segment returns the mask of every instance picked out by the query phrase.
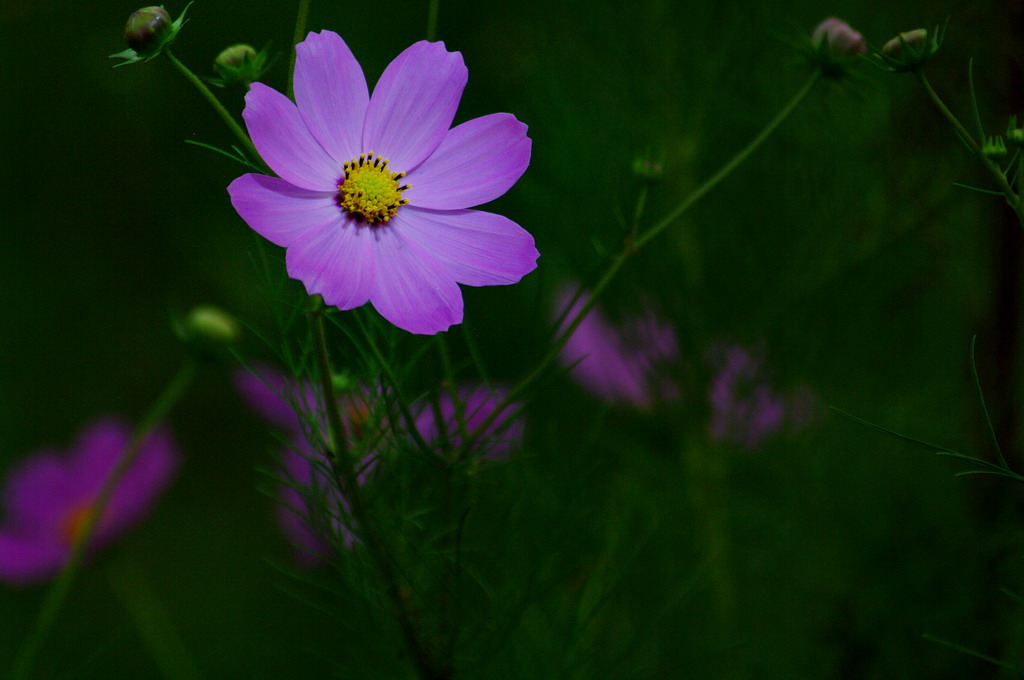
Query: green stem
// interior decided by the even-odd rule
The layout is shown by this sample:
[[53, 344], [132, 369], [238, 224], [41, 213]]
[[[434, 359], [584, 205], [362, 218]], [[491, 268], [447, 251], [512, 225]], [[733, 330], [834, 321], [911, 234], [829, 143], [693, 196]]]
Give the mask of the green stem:
[[47, 635], [55, 622], [85, 555], [87, 545], [98, 522], [123, 476], [136, 460], [142, 449], [143, 444], [155, 426], [159, 424], [179, 400], [198, 372], [198, 365], [194, 359], [188, 359], [165, 389], [150, 410], [137, 426], [130, 441], [107, 478], [85, 516], [81, 530], [76, 537], [68, 559], [48, 591], [13, 665], [12, 680], [24, 680], [29, 677], [38, 654]]
[[348, 442], [347, 433], [340, 412], [340, 406], [334, 384], [323, 320], [325, 310], [322, 297], [313, 295], [313, 308], [309, 315], [310, 326], [313, 339], [315, 360], [317, 365], [324, 404], [327, 413], [328, 431], [327, 443], [329, 451], [336, 464], [340, 462], [343, 468], [355, 479], [354, 467], [357, 462], [350, 460], [347, 454]]
[[761, 146], [788, 117], [805, 98], [821, 78], [821, 73], [817, 70], [797, 92], [776, 116], [773, 120], [769, 122], [755, 138], [712, 176], [680, 203], [661, 220], [636, 239], [632, 246], [638, 249], [661, 233], [730, 174]]
[[387, 359], [373, 338], [369, 330], [358, 315], [354, 316], [366, 343], [383, 370], [391, 387], [394, 391], [396, 401], [402, 417], [406, 425], [406, 431], [412, 438], [419, 449], [425, 454], [432, 455], [432, 447], [424, 440], [415, 423], [416, 419], [412, 413], [409, 403], [405, 396], [398, 378]]
[[[507, 406], [518, 398], [541, 376], [557, 358], [559, 353], [629, 257], [637, 253], [641, 247], [662, 233], [698, 201], [706, 195], [748, 158], [781, 124], [806, 97], [821, 78], [821, 73], [816, 71], [780, 111], [747, 146], [741, 150], [699, 187], [685, 198], [660, 221], [634, 239], [631, 233], [622, 250], [611, 262], [605, 272], [592, 289], [590, 296], [562, 332], [558, 335], [548, 351], [537, 366], [517, 384], [462, 444], [463, 453], [471, 449]], [[638, 214], [642, 207], [638, 205]]]
[[121, 599], [125, 609], [135, 626], [143, 644], [166, 680], [200, 680], [202, 675], [191, 654], [173, 625], [170, 615], [151, 584], [138, 564], [130, 559], [122, 559], [112, 565], [108, 574], [111, 587]]
[[434, 41], [436, 38], [436, 33], [439, 5], [439, 0], [430, 0], [428, 8], [428, 17], [426, 35], [427, 41]]
[[305, 34], [310, 4], [310, 0], [300, 0], [298, 8], [292, 42], [293, 49], [291, 51], [288, 74], [288, 92], [290, 96], [294, 94], [294, 74], [296, 58], [296, 52], [293, 47], [303, 40]]
[[[939, 111], [951, 124], [969, 148], [982, 162], [986, 169], [996, 181], [1004, 195], [1008, 205], [1017, 213], [1024, 228], [1024, 218], [1020, 198], [1007, 181], [1005, 174], [999, 166], [985, 155], [982, 148], [940, 98], [922, 71], [917, 71], [916, 74], [928, 96]], [[984, 140], [979, 140], [982, 145]]]
[[253, 159], [258, 160], [262, 158], [247, 134], [206, 85], [197, 76], [175, 57], [169, 49], [165, 47], [163, 53], [174, 66], [194, 85], [236, 136], [242, 145], [251, 155]]
[[340, 405], [333, 383], [323, 318], [325, 308], [322, 297], [313, 295], [313, 308], [309, 315], [315, 355], [328, 423], [328, 452], [332, 468], [340, 478], [343, 493], [358, 527], [363, 542], [379, 570], [404, 639], [418, 672], [423, 680], [446, 680], [451, 673], [439, 667], [422, 641], [400, 587], [399, 578], [391, 557], [385, 548], [358, 481], [357, 463], [347, 453], [347, 436], [341, 416]]

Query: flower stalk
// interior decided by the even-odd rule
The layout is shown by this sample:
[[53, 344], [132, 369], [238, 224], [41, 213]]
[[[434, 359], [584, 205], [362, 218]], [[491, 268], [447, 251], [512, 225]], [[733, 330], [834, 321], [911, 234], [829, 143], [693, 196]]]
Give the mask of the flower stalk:
[[1014, 210], [1023, 230], [1024, 228], [1024, 205], [1021, 200], [1021, 194], [1014, 190], [1001, 167], [986, 154], [983, 147], [984, 139], [978, 141], [970, 134], [964, 126], [945, 104], [930, 83], [923, 71], [917, 70], [916, 74], [931, 102], [948, 121], [972, 153], [977, 156], [989, 173], [995, 180], [1009, 207]]
[[388, 553], [363, 495], [355, 462], [348, 454], [347, 435], [332, 377], [330, 358], [323, 318], [325, 307], [322, 297], [315, 295], [309, 317], [315, 355], [327, 418], [328, 434], [327, 438], [328, 454], [332, 469], [340, 479], [344, 496], [349, 502], [351, 512], [360, 530], [360, 536], [377, 567], [385, 586], [396, 619], [420, 677], [424, 680], [446, 680], [451, 674], [439, 665], [424, 643], [403, 595], [393, 559]]
[[247, 134], [201, 79], [175, 57], [169, 48], [164, 48], [163, 53], [167, 58], [201, 94], [213, 108], [251, 156], [254, 161], [260, 162], [261, 157]]

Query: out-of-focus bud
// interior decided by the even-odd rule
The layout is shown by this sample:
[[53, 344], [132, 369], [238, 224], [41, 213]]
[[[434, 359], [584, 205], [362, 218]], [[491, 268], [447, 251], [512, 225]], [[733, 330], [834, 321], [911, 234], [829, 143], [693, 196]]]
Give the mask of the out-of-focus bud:
[[839, 56], [850, 57], [858, 56], [866, 52], [866, 44], [862, 35], [853, 29], [845, 22], [835, 17], [831, 17], [821, 22], [812, 33], [811, 40], [816, 45], [823, 45], [828, 49]]
[[214, 61], [214, 68], [221, 78], [209, 79], [211, 83], [222, 87], [226, 87], [238, 84], [247, 87], [252, 83], [260, 79], [268, 67], [268, 53], [266, 49], [257, 52], [253, 47], [247, 44], [236, 44], [221, 51]]
[[890, 57], [896, 58], [906, 48], [918, 50], [924, 45], [928, 33], [927, 29], [921, 28], [910, 31], [901, 33], [897, 36], [889, 40], [882, 48], [882, 53]]
[[240, 329], [238, 323], [229, 315], [219, 308], [208, 305], [201, 305], [192, 309], [185, 318], [175, 323], [177, 334], [188, 347], [202, 358], [213, 358], [240, 339]]
[[141, 61], [147, 61], [159, 55], [165, 46], [173, 41], [185, 22], [185, 14], [191, 3], [188, 4], [176, 20], [172, 21], [168, 12], [161, 6], [151, 6], [140, 9], [131, 14], [125, 26], [124, 37], [129, 49], [109, 56], [124, 61], [114, 66], [120, 66]]
[[946, 27], [937, 27], [932, 30], [921, 28], [910, 31], [903, 32], [886, 42], [881, 51], [875, 53], [876, 58], [882, 66], [893, 72], [917, 72], [940, 48]]
[[126, 23], [124, 31], [124, 37], [128, 46], [140, 55], [147, 55], [160, 48], [163, 44], [164, 39], [173, 28], [171, 17], [163, 7], [151, 6], [133, 12]]
[[1024, 147], [1024, 128], [1017, 128], [1017, 116], [1011, 116], [1008, 124], [1006, 136], [1007, 140], [1013, 145], [1019, 147]]
[[809, 47], [806, 51], [809, 61], [827, 77], [837, 79], [846, 76], [850, 67], [866, 52], [866, 44], [863, 36], [852, 28], [845, 22], [833, 16], [821, 22], [811, 33]]
[[1002, 137], [998, 135], [990, 136], [984, 141], [982, 148], [982, 154], [989, 158], [1000, 158], [1007, 155], [1007, 148]]
[[660, 160], [655, 159], [648, 155], [643, 155], [635, 158], [632, 164], [632, 171], [634, 176], [643, 181], [648, 182], [654, 182], [660, 179], [664, 172], [664, 163]]

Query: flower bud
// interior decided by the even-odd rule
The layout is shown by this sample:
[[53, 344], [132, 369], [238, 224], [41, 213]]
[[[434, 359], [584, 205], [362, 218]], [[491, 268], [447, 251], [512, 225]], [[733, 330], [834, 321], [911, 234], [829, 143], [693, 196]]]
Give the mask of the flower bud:
[[1006, 136], [1007, 140], [1013, 145], [1019, 147], [1024, 146], [1024, 128], [1017, 128], [1017, 116], [1011, 116], [1008, 124]]
[[927, 29], [922, 28], [911, 31], [903, 32], [886, 42], [882, 49], [882, 53], [887, 56], [894, 58], [898, 57], [905, 47], [916, 50], [920, 49], [924, 44], [927, 37]]
[[632, 171], [634, 176], [643, 181], [652, 182], [659, 180], [663, 174], [664, 170], [664, 165], [661, 161], [653, 159], [647, 156], [640, 156], [635, 158], [632, 164]]
[[157, 6], [150, 6], [138, 10], [132, 13], [125, 26], [124, 37], [128, 46], [140, 55], [147, 55], [159, 49], [163, 44], [165, 39], [173, 28], [170, 16], [164, 8]]
[[119, 53], [110, 55], [110, 58], [123, 59], [115, 67], [138, 62], [151, 60], [161, 54], [165, 46], [173, 42], [185, 22], [185, 15], [191, 2], [182, 11], [178, 18], [172, 21], [167, 11], [161, 6], [151, 6], [140, 9], [131, 14], [125, 26], [124, 37], [129, 48]]
[[936, 53], [941, 45], [945, 27], [932, 30], [921, 28], [910, 31], [903, 32], [886, 42], [881, 51], [875, 53], [876, 61], [880, 61], [882, 66], [893, 72], [916, 72]]
[[866, 44], [862, 35], [850, 27], [846, 22], [834, 17], [830, 17], [824, 20], [812, 31], [808, 47], [804, 50], [810, 63], [821, 71], [827, 77], [837, 79], [844, 77], [849, 69], [866, 51]]
[[812, 32], [811, 41], [816, 45], [824, 47], [830, 51], [836, 56], [843, 57], [853, 57], [863, 54], [866, 50], [866, 44], [862, 35], [850, 27], [846, 22], [834, 17], [830, 17], [821, 22]]
[[1006, 156], [1008, 151], [1002, 136], [997, 135], [989, 136], [984, 142], [982, 149], [983, 155], [989, 158], [1000, 158]]
[[247, 86], [261, 78], [268, 66], [268, 54], [266, 50], [257, 51], [251, 46], [247, 44], [236, 44], [221, 51], [216, 58], [213, 65], [220, 77], [216, 79], [208, 79], [210, 83], [223, 87], [239, 84]]
[[192, 309], [184, 319], [176, 324], [178, 335], [189, 348], [204, 358], [213, 357], [239, 340], [240, 330], [238, 323], [224, 311], [214, 306], [201, 305]]
[[256, 50], [251, 46], [247, 44], [236, 44], [221, 51], [216, 58], [214, 64], [215, 68], [219, 70], [223, 68], [239, 68], [247, 61], [253, 59], [257, 54]]

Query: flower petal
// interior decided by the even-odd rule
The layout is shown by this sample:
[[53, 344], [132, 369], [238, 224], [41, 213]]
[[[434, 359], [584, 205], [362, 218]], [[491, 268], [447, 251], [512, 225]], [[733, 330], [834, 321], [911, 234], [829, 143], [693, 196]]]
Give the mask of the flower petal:
[[140, 522], [149, 512], [164, 489], [171, 481], [177, 469], [178, 457], [168, 429], [158, 428], [148, 435], [136, 459], [124, 474], [110, 499], [102, 521], [97, 528], [93, 540], [101, 544]]
[[301, 239], [305, 232], [315, 230], [327, 225], [341, 223], [342, 214], [336, 202], [334, 193], [314, 192], [299, 188], [284, 180], [264, 175], [248, 174], [235, 179], [228, 188], [232, 204], [240, 215], [252, 229], [276, 245], [287, 247]]
[[437, 148], [404, 182], [411, 187], [403, 193], [412, 205], [426, 208], [450, 210], [472, 207], [492, 200], [504, 194], [521, 176], [529, 164], [531, 152], [531, 140], [526, 136], [527, 126], [510, 114], [496, 113], [471, 120], [451, 129]]
[[68, 557], [70, 552], [67, 547], [54, 543], [40, 543], [6, 532], [0, 532], [0, 580], [15, 584], [24, 585], [44, 580], [56, 573]]
[[375, 88], [368, 106], [363, 134], [363, 149], [389, 159], [391, 170], [410, 172], [428, 157], [444, 139], [454, 116], [469, 75], [460, 52], [447, 52], [443, 43], [420, 41], [403, 51], [385, 70]]
[[250, 368], [237, 370], [235, 374], [235, 386], [247, 404], [264, 418], [276, 426], [298, 436], [302, 433], [302, 420], [295, 407], [301, 408], [303, 413], [309, 412], [316, 404], [315, 395], [307, 383], [299, 387], [292, 378], [281, 371], [266, 364], [257, 364]]
[[83, 496], [74, 476], [67, 466], [62, 455], [54, 451], [47, 451], [36, 454], [20, 463], [10, 472], [5, 486], [4, 501], [7, 525], [15, 530], [36, 534], [47, 533], [59, 525], [62, 518]]
[[282, 94], [260, 83], [253, 83], [245, 98], [244, 119], [253, 142], [264, 161], [283, 179], [298, 187], [314, 191], [330, 191], [334, 189], [341, 174], [341, 166], [323, 148], [310, 132], [294, 104]]
[[[571, 375], [587, 389], [599, 397], [610, 402], [623, 402], [643, 409], [651, 405], [651, 398], [647, 390], [648, 368], [635, 352], [623, 347], [621, 338], [599, 307], [592, 307], [560, 351], [560, 359], [563, 364], [572, 367]], [[578, 314], [589, 298], [589, 291], [578, 298], [566, 315], [562, 326]], [[573, 291], [567, 287], [557, 295], [556, 313], [568, 307], [573, 297]]]
[[374, 287], [376, 268], [376, 246], [374, 229], [344, 215], [340, 215], [336, 224], [325, 225], [304, 235], [301, 241], [294, 243], [286, 252], [286, 265], [290, 276], [303, 282], [309, 294], [320, 294], [328, 304], [344, 309], [352, 309], [367, 302]]
[[539, 255], [532, 236], [518, 225], [507, 218], [493, 213], [471, 210], [449, 211], [434, 211], [405, 206], [391, 221], [395, 228], [438, 261], [456, 282], [473, 286], [515, 284], [525, 275], [535, 269]]
[[310, 32], [305, 40], [297, 45], [294, 78], [295, 97], [301, 117], [323, 148], [339, 163], [358, 156], [361, 151], [362, 130], [369, 97], [366, 82], [361, 68], [343, 39], [336, 33], [326, 30], [319, 34]]
[[377, 282], [370, 299], [376, 310], [391, 323], [411, 333], [431, 335], [447, 329], [452, 325], [462, 322], [463, 303], [460, 289], [443, 265], [416, 245], [413, 241], [402, 236], [393, 219], [387, 227], [379, 231], [380, 237], [377, 245]]

